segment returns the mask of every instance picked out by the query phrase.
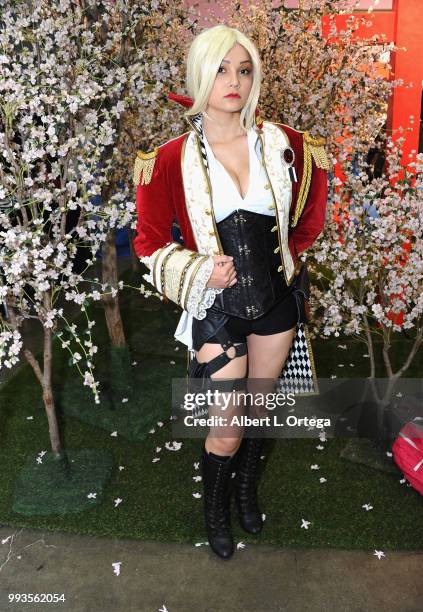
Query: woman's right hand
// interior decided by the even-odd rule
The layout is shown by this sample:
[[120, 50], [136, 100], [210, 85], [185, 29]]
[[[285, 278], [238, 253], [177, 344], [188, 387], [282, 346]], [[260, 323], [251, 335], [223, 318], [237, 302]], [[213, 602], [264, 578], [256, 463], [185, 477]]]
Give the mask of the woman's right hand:
[[226, 255], [213, 255], [214, 265], [212, 273], [205, 287], [220, 288], [227, 288], [233, 285], [237, 282], [236, 273], [233, 262], [233, 257]]

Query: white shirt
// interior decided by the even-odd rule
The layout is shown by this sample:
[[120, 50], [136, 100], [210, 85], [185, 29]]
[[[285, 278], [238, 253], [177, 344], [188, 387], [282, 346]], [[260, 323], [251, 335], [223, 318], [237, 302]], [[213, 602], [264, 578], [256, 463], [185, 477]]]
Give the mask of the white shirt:
[[235, 210], [240, 208], [262, 214], [266, 214], [270, 216], [275, 216], [275, 210], [268, 207], [272, 205], [272, 198], [264, 167], [261, 161], [261, 145], [259, 136], [252, 126], [247, 133], [249, 156], [249, 166], [250, 172], [248, 189], [244, 198], [242, 198], [234, 181], [220, 161], [215, 157], [204, 132], [204, 141], [208, 159], [213, 200], [213, 206], [216, 222], [223, 220]]
[[[244, 198], [242, 198], [235, 183], [222, 164], [216, 159], [203, 131], [209, 169], [213, 200], [213, 208], [217, 223], [229, 215], [235, 210], [242, 209], [272, 216], [276, 214], [273, 203], [270, 187], [265, 187], [268, 183], [262, 160], [261, 143], [255, 128], [251, 127], [247, 133], [249, 154], [250, 176], [248, 190]], [[193, 350], [192, 341], [192, 324], [193, 316], [184, 310], [178, 323], [174, 337], [188, 347], [188, 349]]]

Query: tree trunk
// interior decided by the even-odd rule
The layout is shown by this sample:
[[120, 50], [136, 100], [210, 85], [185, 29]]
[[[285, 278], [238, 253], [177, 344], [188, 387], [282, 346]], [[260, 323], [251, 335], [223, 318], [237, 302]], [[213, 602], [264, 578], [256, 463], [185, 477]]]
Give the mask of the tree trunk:
[[[44, 404], [48, 420], [50, 439], [52, 450], [56, 457], [60, 455], [62, 451], [53, 393], [52, 386], [52, 329], [43, 327], [44, 341], [43, 372], [38, 362], [35, 358], [32, 352], [28, 349], [24, 349], [23, 353], [26, 359], [31, 366], [37, 379], [42, 387]], [[14, 308], [14, 300], [6, 298], [10, 320], [14, 329], [20, 329]], [[43, 299], [45, 307], [48, 308], [50, 303], [50, 295], [44, 292]]]
[[55, 455], [60, 455], [62, 450], [61, 447], [60, 437], [55, 406], [54, 399], [51, 387], [47, 388], [47, 386], [43, 391], [43, 399], [47, 416], [49, 428], [50, 439], [52, 450]]
[[61, 452], [61, 446], [60, 437], [55, 406], [52, 385], [52, 333], [50, 328], [44, 328], [44, 373], [43, 398], [48, 420], [50, 439], [53, 453], [58, 456]]
[[135, 273], [139, 273], [140, 271], [140, 262], [137, 255], [136, 254], [133, 247], [133, 240], [132, 231], [128, 230], [131, 259], [131, 267], [133, 272]]
[[[105, 314], [106, 321], [111, 341], [113, 347], [126, 347], [126, 341], [120, 311], [118, 293], [114, 297], [109, 294], [102, 298]], [[115, 242], [115, 234], [114, 230], [110, 230], [102, 250], [102, 281], [107, 284], [108, 288], [112, 287], [118, 290], [118, 280], [117, 257]]]
[[33, 354], [28, 348], [24, 350], [25, 357], [32, 367], [34, 372], [42, 387], [44, 404], [48, 422], [50, 439], [52, 450], [56, 457], [60, 456], [62, 451], [58, 424], [54, 399], [52, 385], [52, 334], [50, 329], [44, 327], [44, 346], [43, 373]]

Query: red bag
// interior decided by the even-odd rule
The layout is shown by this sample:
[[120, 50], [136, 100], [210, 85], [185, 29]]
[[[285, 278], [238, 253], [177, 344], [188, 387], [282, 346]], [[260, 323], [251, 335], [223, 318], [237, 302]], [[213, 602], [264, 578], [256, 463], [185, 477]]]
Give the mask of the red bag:
[[423, 496], [423, 428], [414, 422], [408, 422], [400, 431], [392, 447], [393, 458], [409, 483], [415, 489]]

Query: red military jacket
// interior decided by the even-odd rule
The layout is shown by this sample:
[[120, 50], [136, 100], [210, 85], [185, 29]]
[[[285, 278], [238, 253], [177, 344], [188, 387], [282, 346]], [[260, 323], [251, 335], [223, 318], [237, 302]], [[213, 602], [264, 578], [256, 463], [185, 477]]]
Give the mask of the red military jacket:
[[[174, 337], [188, 345], [187, 356], [189, 360], [193, 353], [191, 327], [193, 317], [202, 318], [198, 305], [209, 301], [208, 293], [219, 292], [224, 289], [206, 288], [206, 281], [213, 265], [212, 254], [224, 254], [218, 233], [213, 208], [211, 186], [201, 149], [201, 140], [196, 123], [187, 117], [191, 130], [147, 152], [138, 151], [134, 167], [134, 181], [136, 185], [137, 235], [134, 241], [134, 251], [150, 269], [150, 276], [145, 276], [163, 296], [181, 306], [183, 312]], [[279, 123], [260, 120], [257, 111], [255, 129], [261, 140], [262, 161], [266, 172], [275, 210], [275, 224], [270, 231], [277, 231], [281, 264], [278, 269], [290, 285], [300, 266], [299, 255], [313, 244], [324, 227], [327, 193], [327, 171], [330, 166], [323, 147], [324, 141]], [[290, 352], [280, 377], [288, 385], [285, 389], [308, 395], [318, 392], [317, 379], [307, 325], [299, 322]], [[179, 225], [184, 242], [183, 246], [173, 240], [172, 229], [174, 219]], [[169, 93], [170, 98], [189, 108], [192, 103], [190, 98]], [[290, 153], [294, 155], [293, 166], [295, 173], [288, 166]]]
[[[185, 145], [188, 137], [196, 128], [189, 122], [192, 129], [154, 149], [151, 153], [139, 152], [137, 160], [145, 164], [154, 163], [150, 180], [142, 182], [136, 172], [137, 191], [136, 195], [138, 219], [134, 250], [139, 257], [149, 256], [172, 240], [172, 225], [175, 218], [179, 224], [185, 247], [193, 251], [199, 252], [198, 237], [195, 237], [186, 202], [186, 193], [182, 172]], [[288, 225], [288, 246], [295, 265], [298, 260], [298, 255], [311, 246], [324, 227], [327, 196], [327, 174], [328, 164], [323, 147], [323, 140], [312, 139], [307, 132], [303, 133], [284, 124], [259, 120], [257, 111], [256, 124], [258, 130], [262, 130], [266, 124], [278, 127], [284, 134], [295, 154], [294, 165], [297, 181], [291, 183], [292, 191]], [[190, 98], [169, 93], [169, 98], [177, 101], [186, 106], [191, 103]], [[219, 254], [218, 247], [212, 253]], [[272, 184], [272, 176], [268, 177]], [[211, 205], [209, 209], [213, 215]]]
[[[184, 248], [195, 256], [204, 255], [223, 254], [219, 241], [210, 194], [210, 184], [200, 151], [197, 127], [188, 119], [190, 130], [147, 153], [139, 151], [135, 162], [134, 179], [137, 186], [136, 196], [137, 214], [137, 234], [133, 244], [136, 253], [144, 262], [172, 241], [172, 227], [174, 219], [178, 223], [184, 243]], [[283, 124], [260, 120], [257, 110], [256, 115], [256, 129], [262, 140], [263, 156], [275, 205], [277, 223], [273, 229], [278, 231], [281, 251], [281, 267], [288, 283], [292, 282], [299, 265], [298, 256], [313, 244], [324, 227], [327, 193], [327, 171], [329, 166], [323, 145], [325, 140], [311, 138], [307, 132], [301, 132]], [[293, 165], [297, 180], [286, 179], [289, 174], [283, 152], [290, 147], [294, 153]], [[184, 106], [190, 106], [192, 102], [190, 98], [169, 93], [169, 98], [175, 100]], [[165, 295], [158, 280], [155, 285]], [[171, 297], [183, 307], [184, 303]], [[286, 197], [288, 184], [289, 202]]]

